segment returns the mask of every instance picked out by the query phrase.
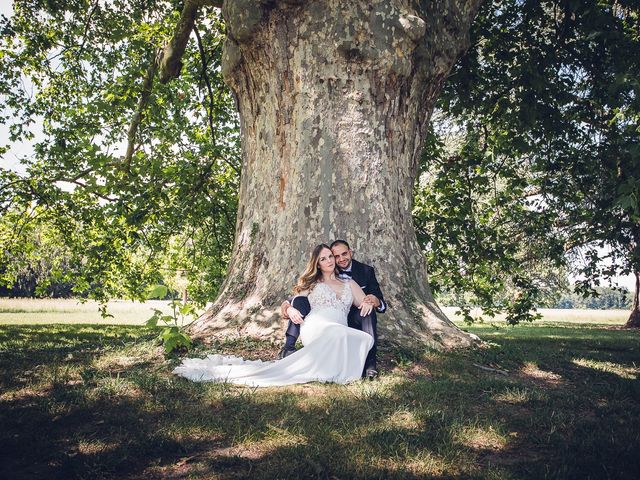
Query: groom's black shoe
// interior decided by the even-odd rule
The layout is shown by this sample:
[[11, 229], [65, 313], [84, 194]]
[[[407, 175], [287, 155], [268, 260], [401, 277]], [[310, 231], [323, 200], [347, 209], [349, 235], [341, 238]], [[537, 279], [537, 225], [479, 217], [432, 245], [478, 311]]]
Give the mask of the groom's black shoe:
[[296, 349], [288, 349], [285, 347], [283, 347], [279, 352], [277, 356], [277, 359], [280, 360], [296, 352]]
[[365, 374], [365, 378], [367, 378], [369, 380], [373, 380], [378, 376], [378, 372], [376, 369], [372, 368], [367, 368]]

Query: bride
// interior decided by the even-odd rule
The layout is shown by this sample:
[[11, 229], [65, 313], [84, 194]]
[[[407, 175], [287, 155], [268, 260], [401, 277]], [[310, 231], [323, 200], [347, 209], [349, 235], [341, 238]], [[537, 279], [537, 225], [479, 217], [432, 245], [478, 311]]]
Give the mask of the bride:
[[317, 381], [324, 382], [347, 383], [361, 378], [366, 356], [373, 344], [373, 339], [369, 334], [347, 326], [347, 316], [352, 304], [359, 307], [363, 316], [369, 314], [374, 306], [364, 301], [365, 294], [354, 280], [339, 280], [333, 254], [327, 244], [320, 244], [314, 248], [304, 272], [300, 277], [294, 290], [296, 295], [288, 312], [290, 319], [301, 324], [300, 339], [305, 347], [280, 360], [267, 362], [244, 360], [238, 357], [219, 355], [210, 355], [204, 359], [185, 359], [181, 365], [172, 372], [194, 381], [226, 382], [252, 386], [273, 386], [295, 384]]

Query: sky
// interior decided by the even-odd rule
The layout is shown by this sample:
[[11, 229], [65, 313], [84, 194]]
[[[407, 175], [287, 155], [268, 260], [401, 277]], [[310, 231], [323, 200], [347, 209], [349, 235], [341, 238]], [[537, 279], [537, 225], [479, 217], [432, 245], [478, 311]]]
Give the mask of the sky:
[[[33, 151], [33, 144], [42, 138], [42, 131], [41, 126], [36, 125], [33, 131], [35, 138], [33, 142], [21, 142], [13, 144], [8, 152], [4, 155], [0, 161], [0, 165], [5, 168], [9, 168], [22, 173], [25, 171], [24, 166], [20, 164], [19, 159], [22, 157], [31, 155]], [[617, 277], [616, 281], [619, 285], [624, 286], [633, 291], [635, 287], [635, 278], [631, 275], [624, 277]], [[0, 0], [0, 14], [10, 17], [12, 12], [13, 0]], [[5, 145], [9, 143], [8, 129], [6, 125], [0, 123], [0, 145]]]
[[[10, 150], [4, 155], [0, 161], [0, 165], [5, 168], [9, 168], [18, 172], [23, 173], [25, 170], [24, 165], [19, 164], [19, 158], [26, 156], [30, 156], [33, 152], [32, 142], [20, 142], [12, 144]], [[10, 17], [12, 13], [13, 0], [0, 0], [0, 14]], [[0, 145], [5, 145], [9, 144], [9, 131], [8, 126], [4, 124], [0, 124]], [[36, 125], [33, 132], [36, 136], [36, 141], [42, 138], [42, 131], [40, 126]]]

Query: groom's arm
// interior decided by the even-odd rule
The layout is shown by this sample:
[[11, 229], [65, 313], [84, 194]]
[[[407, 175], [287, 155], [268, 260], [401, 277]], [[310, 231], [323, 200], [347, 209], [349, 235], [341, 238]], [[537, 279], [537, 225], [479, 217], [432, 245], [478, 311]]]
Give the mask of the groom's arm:
[[280, 309], [281, 317], [285, 319], [289, 319], [289, 317], [287, 311], [290, 306], [292, 306], [291, 303], [292, 302], [294, 297], [290, 297], [283, 301], [280, 307]]
[[369, 280], [367, 283], [368, 289], [370, 293], [377, 297], [381, 304], [375, 309], [379, 313], [383, 313], [387, 310], [387, 306], [385, 302], [383, 296], [379, 283], [376, 277], [374, 268], [369, 266], [370, 269], [369, 274]]

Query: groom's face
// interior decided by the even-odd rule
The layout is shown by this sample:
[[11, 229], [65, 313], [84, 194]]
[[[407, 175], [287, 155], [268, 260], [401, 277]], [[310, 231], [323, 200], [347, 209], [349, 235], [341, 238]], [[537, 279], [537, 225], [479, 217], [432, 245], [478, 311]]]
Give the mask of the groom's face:
[[335, 260], [339, 268], [344, 270], [349, 268], [351, 264], [352, 257], [353, 251], [342, 244], [337, 244], [332, 248], [332, 252], [335, 258]]

